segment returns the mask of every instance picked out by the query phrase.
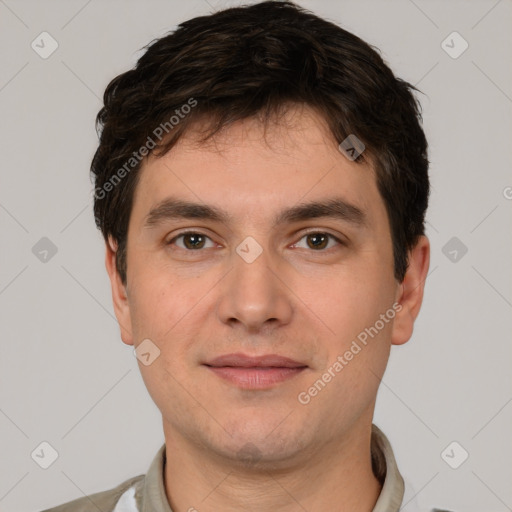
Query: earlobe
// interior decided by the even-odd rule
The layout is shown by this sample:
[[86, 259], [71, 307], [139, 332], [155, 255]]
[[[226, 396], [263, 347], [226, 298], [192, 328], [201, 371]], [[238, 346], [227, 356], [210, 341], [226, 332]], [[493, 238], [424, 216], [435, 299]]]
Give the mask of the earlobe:
[[114, 311], [121, 330], [121, 338], [124, 343], [128, 345], [133, 345], [133, 341], [130, 312], [128, 298], [125, 287], [117, 270], [116, 260], [117, 244], [110, 236], [106, 245], [105, 266], [110, 279]]
[[407, 271], [403, 280], [399, 287], [396, 302], [402, 306], [401, 310], [397, 313], [394, 320], [391, 340], [392, 344], [397, 345], [406, 343], [412, 335], [414, 323], [419, 313], [423, 299], [424, 288], [429, 266], [430, 258], [430, 245], [427, 236], [421, 236], [415, 246], [409, 253], [409, 262]]

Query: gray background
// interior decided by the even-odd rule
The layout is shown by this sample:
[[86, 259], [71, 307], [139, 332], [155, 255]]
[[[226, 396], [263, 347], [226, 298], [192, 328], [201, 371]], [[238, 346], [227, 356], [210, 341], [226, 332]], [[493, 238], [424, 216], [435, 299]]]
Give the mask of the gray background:
[[[94, 122], [107, 81], [134, 64], [143, 46], [184, 20], [238, 2], [212, 1], [30, 1], [0, 0], [0, 40], [1, 176], [0, 199], [1, 254], [0, 267], [0, 511], [34, 511], [111, 487], [130, 477], [144, 473], [163, 440], [160, 414], [144, 387], [131, 347], [122, 344], [112, 308], [101, 234], [95, 229], [92, 213], [92, 188], [87, 169], [96, 146]], [[375, 421], [391, 439], [401, 471], [415, 489], [417, 502], [424, 508], [436, 505], [467, 512], [512, 510], [511, 280], [511, 209], [512, 5], [511, 0], [467, 1], [302, 1], [298, 3], [338, 23], [380, 48], [385, 59], [398, 74], [423, 90], [424, 124], [430, 142], [432, 191], [427, 228], [433, 249], [424, 305], [410, 343], [394, 348], [379, 393]], [[59, 458], [45, 471], [30, 456], [44, 440], [58, 451]], [[45, 60], [30, 47], [42, 31], [48, 31], [60, 46]], [[440, 455], [455, 440], [470, 454], [458, 469], [452, 469]], [[470, 44], [459, 58], [450, 57], [440, 44], [455, 30]], [[32, 249], [43, 236], [52, 241], [58, 252], [45, 254]], [[461, 40], [447, 39], [452, 51], [461, 50]], [[460, 448], [450, 453], [455, 461], [460, 455]]]

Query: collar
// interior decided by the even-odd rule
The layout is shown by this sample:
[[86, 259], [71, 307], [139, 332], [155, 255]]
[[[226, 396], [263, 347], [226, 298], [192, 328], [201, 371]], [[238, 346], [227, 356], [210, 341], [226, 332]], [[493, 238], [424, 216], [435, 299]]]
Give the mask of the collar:
[[374, 424], [372, 424], [371, 447], [372, 465], [374, 473], [381, 482], [382, 486], [381, 492], [372, 512], [398, 512], [402, 503], [404, 494], [404, 481], [398, 469], [392, 448], [389, 441], [383, 432]]
[[[382, 485], [381, 492], [372, 512], [398, 512], [403, 499], [404, 491], [404, 481], [398, 470], [392, 448], [389, 441], [385, 435], [376, 425], [372, 423], [371, 445], [372, 468], [375, 475], [380, 481]], [[164, 482], [164, 470], [166, 457], [165, 442], [156, 454], [144, 479], [142, 488], [136, 494], [138, 509], [142, 512], [173, 512], [167, 500]]]

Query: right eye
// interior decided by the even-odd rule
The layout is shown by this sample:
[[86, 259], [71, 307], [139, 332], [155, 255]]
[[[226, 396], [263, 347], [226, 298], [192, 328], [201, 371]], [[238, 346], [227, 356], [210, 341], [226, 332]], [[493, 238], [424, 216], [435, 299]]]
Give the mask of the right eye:
[[[193, 231], [188, 231], [179, 234], [170, 240], [167, 245], [175, 245], [181, 249], [188, 251], [196, 251], [205, 248], [211, 248], [215, 246], [212, 240], [205, 234]], [[207, 247], [205, 245], [209, 239], [211, 245]], [[181, 239], [181, 243], [176, 242]]]

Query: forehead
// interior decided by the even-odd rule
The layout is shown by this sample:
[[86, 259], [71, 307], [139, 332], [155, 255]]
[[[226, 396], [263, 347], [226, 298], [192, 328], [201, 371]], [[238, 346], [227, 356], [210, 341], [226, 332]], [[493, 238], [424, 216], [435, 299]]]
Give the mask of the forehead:
[[377, 188], [372, 164], [352, 162], [343, 155], [323, 119], [312, 109], [295, 107], [290, 109], [278, 119], [266, 124], [253, 118], [232, 123], [204, 143], [198, 143], [199, 135], [204, 135], [201, 125], [189, 130], [167, 154], [160, 158], [152, 156], [144, 163], [135, 193], [132, 214], [134, 220], [143, 218], [160, 203], [170, 196], [192, 202], [216, 206], [230, 212], [231, 218], [242, 222], [249, 219], [262, 222], [275, 222], [277, 212], [296, 204], [338, 197], [365, 213], [369, 219], [387, 213]]

